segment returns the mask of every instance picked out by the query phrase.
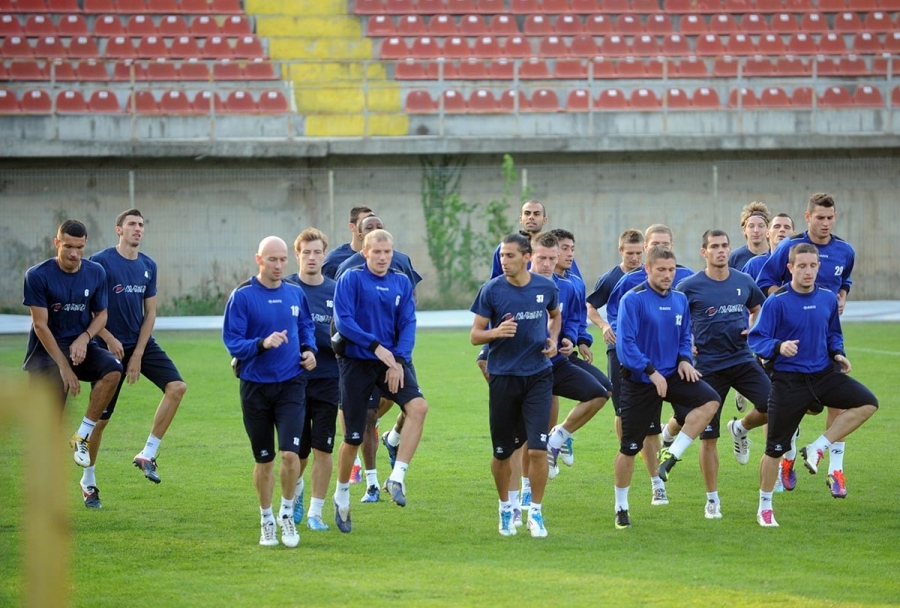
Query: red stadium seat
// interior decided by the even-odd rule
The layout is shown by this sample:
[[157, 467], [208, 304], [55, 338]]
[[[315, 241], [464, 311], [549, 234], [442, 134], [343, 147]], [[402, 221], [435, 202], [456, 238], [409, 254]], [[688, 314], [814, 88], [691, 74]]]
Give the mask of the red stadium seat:
[[[467, 108], [466, 103], [461, 93], [455, 90], [445, 90], [442, 94], [440, 98], [443, 104], [443, 111], [446, 113], [467, 113]], [[440, 100], [437, 108], [440, 109]]]
[[819, 52], [828, 55], [841, 55], [847, 52], [847, 47], [843, 37], [840, 33], [830, 32], [821, 37], [819, 44]]
[[520, 68], [519, 75], [520, 79], [532, 79], [545, 80], [551, 78], [550, 73], [546, 63], [544, 60], [538, 57], [532, 57], [523, 61]]
[[692, 106], [696, 108], [711, 109], [717, 109], [721, 108], [721, 103], [717, 91], [707, 87], [700, 87], [694, 91], [692, 102]]
[[428, 74], [428, 78], [434, 80], [454, 80], [459, 79], [458, 69], [453, 62], [445, 60], [444, 58], [438, 58], [438, 59], [429, 63], [427, 67]]
[[170, 15], [163, 17], [160, 21], [158, 30], [160, 36], [167, 37], [176, 37], [189, 35], [190, 30], [184, 18], [179, 15]]
[[879, 0], [849, 0], [848, 6], [851, 11], [858, 12], [874, 11], [880, 9], [881, 3]]
[[113, 67], [113, 80], [120, 81], [141, 81], [146, 80], [146, 70], [142, 64], [130, 59], [126, 59], [115, 63]]
[[724, 46], [725, 53], [733, 55], [752, 55], [757, 53], [758, 51], [755, 45], [750, 37], [744, 34], [739, 33], [729, 37], [728, 41]]
[[187, 60], [182, 62], [179, 69], [180, 80], [188, 81], [208, 81], [210, 78], [210, 70], [206, 63], [195, 57], [192, 57]]
[[715, 58], [713, 65], [713, 75], [717, 78], [736, 78], [738, 72], [739, 64], [737, 59], [729, 55], [725, 55]]
[[620, 111], [627, 110], [628, 106], [628, 101], [623, 92], [619, 89], [604, 89], [599, 94], [594, 107], [599, 110], [610, 111]]
[[24, 92], [19, 104], [21, 112], [27, 114], [49, 114], [52, 110], [52, 99], [46, 91], [42, 90], [29, 90]]
[[552, 25], [548, 16], [537, 14], [539, 15], [528, 15], [525, 19], [523, 27], [523, 34], [531, 36], [543, 36], [555, 34], [554, 26]]
[[604, 38], [600, 46], [600, 51], [602, 55], [610, 57], [622, 57], [630, 55], [632, 52], [630, 47], [624, 37], [618, 35], [604, 36]]
[[214, 63], [212, 69], [213, 79], [217, 81], [240, 81], [244, 79], [244, 74], [243, 70], [238, 62], [227, 59], [223, 59]]
[[554, 90], [542, 88], [534, 91], [531, 100], [531, 110], [537, 112], [557, 112], [561, 111], [558, 96]]
[[[432, 17], [428, 25], [426, 35], [439, 36], [449, 36], [458, 35], [459, 31], [458, 25], [455, 19], [448, 15], [437, 15]], [[400, 27], [414, 30], [418, 28], [418, 23], [422, 18], [418, 17], [409, 23], [404, 23], [406, 17], [401, 18]], [[415, 34], [405, 34], [404, 35], [412, 36]]]
[[541, 39], [539, 43], [539, 55], [543, 57], [565, 57], [569, 55], [570, 51], [563, 38], [556, 36], [548, 36]]
[[134, 37], [155, 36], [158, 34], [158, 30], [152, 19], [147, 15], [133, 15], [127, 20], [125, 28], [126, 35]]
[[852, 99], [848, 90], [842, 86], [830, 86], [825, 89], [818, 99], [819, 107], [832, 108], [848, 107], [853, 105]]
[[89, 112], [83, 93], [79, 90], [63, 90], [58, 93], [56, 99], [56, 112], [59, 114], [81, 114]]
[[664, 0], [664, 8], [665, 12], [670, 13], [682, 14], [686, 13], [695, 12], [699, 8], [698, 3], [696, 3], [692, 0]]
[[[429, 36], [423, 36], [415, 39], [412, 43], [409, 54], [414, 57], [419, 58], [436, 58], [442, 56], [442, 51], [436, 39]], [[384, 43], [386, 44], [395, 39], [389, 39]]]
[[795, 55], [815, 55], [817, 52], [817, 48], [815, 43], [811, 36], [802, 32], [791, 34], [791, 37], [786, 48], [788, 53]]
[[159, 108], [160, 114], [167, 115], [177, 115], [192, 114], [193, 110], [189, 98], [183, 91], [177, 90], [168, 90], [163, 93], [159, 103]]
[[183, 36], [174, 39], [171, 47], [169, 50], [169, 56], [175, 58], [181, 58], [200, 57], [201, 53], [196, 38], [189, 36]]
[[83, 12], [90, 14], [106, 14], [116, 12], [116, 8], [114, 0], [84, 0], [83, 7]]
[[210, 91], [201, 91], [196, 94], [192, 102], [192, 109], [195, 114], [207, 115], [212, 113], [221, 114], [226, 112], [225, 105], [218, 93], [214, 93]]
[[217, 21], [212, 16], [206, 15], [201, 15], [193, 18], [190, 26], [189, 35], [197, 37], [204, 37], [219, 36], [222, 34], [221, 29]]
[[500, 111], [496, 98], [492, 91], [485, 89], [475, 89], [470, 95], [467, 106], [470, 112], [475, 113], [495, 113]]
[[109, 90], [96, 90], [91, 95], [88, 104], [89, 111], [93, 113], [114, 114], [120, 113], [123, 111], [115, 94]]
[[500, 57], [492, 61], [489, 67], [489, 72], [492, 79], [499, 80], [513, 80], [515, 73], [515, 65], [514, 60], [508, 58]]
[[242, 15], [233, 15], [226, 18], [221, 28], [223, 36], [238, 37], [248, 36], [253, 34], [251, 26], [246, 16]]
[[645, 34], [634, 38], [631, 51], [635, 56], [646, 57], [656, 56], [662, 53], [661, 47], [657, 42], [655, 36]]
[[48, 36], [38, 39], [35, 49], [35, 56], [39, 58], [64, 58], [68, 56], [68, 53], [60, 38], [55, 36]]
[[235, 57], [246, 58], [250, 59], [255, 58], [265, 58], [266, 54], [259, 38], [254, 35], [249, 35], [238, 38], [233, 51]]
[[665, 56], [684, 56], [693, 55], [687, 38], [677, 33], [674, 33], [666, 36], [662, 44], [662, 51]]
[[443, 56], [449, 59], [462, 59], [470, 57], [472, 55], [472, 51], [465, 38], [457, 36], [446, 38], [443, 48], [442, 56]]
[[137, 50], [137, 57], [152, 58], [167, 57], [169, 54], [169, 50], [166, 46], [162, 38], [155, 36], [149, 36], [140, 39]]
[[885, 51], [892, 54], [900, 54], [900, 28], [899, 30], [890, 33], [885, 36], [884, 47]]
[[426, 70], [426, 63], [412, 58], [407, 58], [396, 63], [394, 77], [398, 80], [424, 80], [429, 78]]
[[94, 24], [94, 35], [101, 37], [110, 37], [125, 36], [125, 30], [118, 16], [111, 15], [106, 15], [97, 18]]
[[48, 74], [48, 79], [59, 82], [75, 82], [79, 80], [75, 72], [73, 64], [66, 60], [57, 59], [51, 63], [50, 61], [46, 67]]
[[476, 0], [445, 0], [446, 2], [447, 12], [454, 14], [466, 14], [475, 12], [477, 9]]
[[491, 20], [489, 26], [489, 31], [491, 35], [496, 36], [516, 35], [519, 34], [518, 26], [514, 18], [509, 15], [503, 14], [496, 14]]
[[594, 79], [612, 79], [616, 78], [615, 64], [603, 56], [598, 55], [591, 59], [588, 65], [588, 68], [592, 73]]
[[707, 78], [709, 75], [708, 69], [704, 61], [694, 56], [689, 56], [674, 63], [674, 68], [670, 68], [669, 73], [670, 77], [683, 78]]
[[147, 0], [147, 12], [154, 14], [173, 14], [181, 11], [180, 3], [175, 0]]
[[778, 13], [773, 15], [770, 28], [773, 33], [790, 34], [800, 31], [800, 25], [792, 13]]
[[[211, 59], [220, 59], [235, 57], [234, 49], [228, 43], [226, 38], [219, 36], [214, 36], [206, 39], [201, 51], [201, 56]], [[227, 99], [226, 106], [227, 108]]]
[[743, 76], [748, 77], [772, 77], [776, 76], [775, 65], [771, 58], [757, 55], [746, 59], [743, 65]]
[[498, 104], [502, 111], [507, 112], [515, 112], [517, 103], [519, 112], [526, 112], [531, 110], [531, 105], [529, 100], [523, 91], [505, 90], [498, 99]]
[[575, 15], [567, 14], [558, 16], [556, 23], [555, 34], [562, 36], [575, 36], [583, 33], [584, 29], [581, 19]]
[[[378, 15], [369, 18], [366, 22], [366, 36], [373, 37], [388, 37], [397, 35], [397, 29], [392, 18], [385, 15]], [[423, 35], [425, 30], [424, 21], [417, 15], [408, 16], [420, 30], [408, 35]], [[407, 19], [404, 17], [400, 20], [402, 24]]]
[[663, 13], [655, 13], [648, 16], [646, 26], [647, 33], [657, 36], [663, 36], [674, 32], [674, 27], [671, 18], [667, 15]]
[[236, 90], [230, 92], [225, 100], [225, 109], [228, 113], [251, 114], [257, 113], [257, 105], [249, 91], [243, 90]]
[[[18, 18], [14, 15], [8, 14], [2, 14], [0, 17], [0, 37], [9, 37], [11, 36], [24, 37], [24, 30], [22, 25]], [[9, 92], [4, 90], [4, 94]]]
[[783, 89], [779, 87], [768, 87], [763, 89], [759, 98], [759, 106], [762, 108], [787, 108], [791, 107], [791, 100]]
[[240, 4], [240, 0], [211, 0], [210, 7], [210, 11], [214, 14], [225, 14], [223, 15], [240, 14], [244, 12]]
[[501, 49], [500, 44], [497, 38], [492, 36], [484, 36], [477, 39], [474, 43], [472, 51], [472, 55], [476, 57], [490, 58], [502, 56], [503, 52]]
[[691, 102], [689, 97], [683, 89], [675, 87], [671, 87], [665, 92], [661, 103], [662, 107], [668, 108], [670, 110], [688, 110], [692, 107]]
[[847, 32], [851, 33], [861, 31], [862, 29], [862, 23], [858, 15], [853, 12], [843, 12], [834, 16], [834, 31], [841, 32]]
[[181, 12], [187, 14], [214, 14], [217, 12], [213, 10], [212, 4], [206, 0], [181, 0]]
[[565, 110], [571, 112], [585, 112], [590, 111], [591, 99], [590, 92], [584, 89], [576, 89], [569, 92], [567, 97]]
[[261, 81], [278, 80], [279, 78], [275, 73], [273, 65], [269, 60], [261, 58], [256, 58], [244, 64], [244, 72], [246, 80]]
[[799, 27], [801, 31], [807, 34], [824, 33], [829, 31], [828, 23], [824, 15], [820, 13], [806, 13], [801, 18]]
[[461, 79], [466, 80], [485, 80], [491, 78], [488, 65], [483, 58], [470, 57], [465, 60], [460, 62], [458, 74]]
[[685, 36], [701, 36], [709, 33], [709, 28], [703, 16], [694, 14], [688, 14], [681, 17], [678, 33], [679, 33]]
[[639, 18], [634, 15], [627, 14], [623, 15], [620, 15], [616, 21], [616, 33], [623, 36], [638, 36], [644, 33], [645, 31], [643, 24]]
[[585, 26], [585, 33], [594, 36], [602, 36], [612, 34], [615, 32], [613, 21], [606, 15], [602, 14], [595, 14], [590, 16], [586, 19]]
[[528, 40], [521, 36], [513, 36], [506, 39], [501, 52], [506, 56], [516, 58], [525, 58], [535, 55]]
[[648, 77], [642, 60], [629, 56], [618, 61], [616, 65], [616, 74], [618, 78], [627, 79], [642, 79]]
[[41, 81], [49, 79], [48, 70], [49, 66], [47, 62], [39, 62], [32, 60], [23, 60], [21, 61], [15, 61], [10, 64], [8, 71], [8, 79], [14, 81]]
[[403, 38], [396, 37], [388, 38], [382, 41], [379, 56], [381, 59], [390, 60], [403, 59], [410, 56], [410, 50]]
[[355, 13], [361, 15], [374, 15], [384, 13], [385, 8], [382, 0], [355, 0]]
[[710, 33], [699, 37], [696, 42], [696, 54], [700, 56], [719, 56], [725, 54], [725, 48], [721, 40], [718, 35]]
[[86, 21], [84, 17], [80, 15], [70, 15], [61, 16], [57, 29], [60, 36], [66, 37], [89, 36], [91, 34]]
[[629, 100], [629, 105], [630, 109], [640, 111], [658, 111], [661, 107], [659, 99], [654, 91], [645, 87], [641, 87], [632, 91]]
[[78, 36], [70, 40], [68, 51], [68, 57], [73, 58], [85, 59], [92, 58], [98, 58], [101, 56], [96, 43], [96, 38], [89, 36]]
[[137, 51], [129, 37], [122, 36], [118, 36], [113, 38], [108, 39], [106, 45], [104, 55], [110, 58], [128, 58], [132, 59], [137, 57]]
[[47, 12], [60, 14], [82, 12], [76, 0], [46, 0]]
[[545, 13], [554, 14], [559, 14], [567, 12], [570, 10], [569, 0], [541, 0], [541, 8]]
[[542, 12], [537, 0], [510, 0], [510, 9], [513, 14], [523, 14], [538, 13]]
[[76, 73], [78, 80], [85, 81], [106, 81], [110, 80], [108, 71], [104, 63], [92, 59], [81, 61], [76, 68]]
[[[52, 18], [48, 15], [39, 14], [28, 16], [23, 29], [24, 35], [28, 37], [35, 37], [54, 36], [58, 33]], [[13, 35], [22, 35], [14, 33]]]
[[0, 40], [0, 57], [9, 58], [29, 58], [35, 56], [35, 52], [26, 39], [22, 37], [14, 36]]
[[660, 10], [660, 8], [658, 0], [631, 0], [630, 9], [632, 12], [646, 14]]
[[3, 8], [4, 12], [29, 13], [44, 13], [48, 12], [48, 8], [44, 0], [13, 0], [12, 2], [8, 2]]
[[554, 67], [553, 77], [557, 79], [586, 79], [588, 75], [588, 71], [586, 65], [579, 59], [556, 59]]
[[709, 29], [710, 33], [723, 34], [730, 34], [738, 32], [739, 28], [737, 22], [731, 14], [723, 13], [718, 13], [720, 14], [713, 15], [709, 24]]
[[780, 56], [786, 54], [786, 47], [780, 35], [776, 34], [766, 34], [759, 37], [758, 49], [761, 54], [765, 55]]
[[601, 6], [601, 10], [607, 13], [618, 14], [631, 12], [631, 6], [629, 0], [602, 0]]
[[844, 76], [868, 76], [871, 72], [864, 59], [854, 54], [851, 54], [837, 59], [837, 75]]
[[759, 13], [748, 13], [742, 16], [738, 24], [738, 31], [747, 34], [752, 34], [756, 35], [761, 34], [765, 34], [769, 32], [769, 28], [764, 16]]
[[834, 12], [845, 11], [848, 7], [847, 0], [819, 0], [818, 4], [821, 11], [826, 12]]
[[290, 106], [286, 97], [281, 91], [275, 90], [266, 90], [261, 93], [258, 100], [257, 105], [259, 113], [264, 114], [285, 114], [290, 112]]
[[645, 65], [645, 73], [648, 78], [662, 78], [665, 70], [665, 59], [658, 57], [648, 58]]
[[[477, 8], [477, 12], [485, 14], [499, 14], [505, 12], [506, 10], [505, 0], [476, 0]], [[423, 0], [419, 0], [420, 6]]]
[[180, 74], [174, 63], [170, 62], [163, 58], [158, 58], [157, 60], [149, 62], [145, 69], [146, 79], [152, 81], [176, 81], [180, 79]]
[[853, 104], [857, 107], [866, 107], [881, 108], [885, 106], [883, 97], [879, 89], [868, 85], [858, 85], [853, 96]]
[[757, 108], [759, 105], [759, 101], [754, 90], [746, 87], [742, 87], [739, 89], [732, 89], [729, 94], [728, 107], [731, 108], [739, 108], [739, 104], [742, 109], [748, 109]]
[[570, 52], [572, 56], [581, 57], [592, 57], [600, 54], [600, 48], [596, 43], [593, 36], [585, 34], [581, 34], [573, 38], [571, 45]]
[[[879, 75], [887, 75], [888, 71], [888, 57], [873, 58], [872, 74]], [[893, 76], [900, 76], [900, 59], [894, 59], [891, 65], [891, 71]]]
[[889, 16], [885, 13], [881, 11], [867, 13], [863, 21], [863, 27], [866, 31], [873, 32], [889, 32], [893, 30], [894, 26]]
[[812, 72], [811, 66], [808, 62], [794, 56], [789, 55], [777, 59], [775, 69], [776, 75], [781, 77], [802, 76], [809, 76]]
[[477, 36], [486, 35], [490, 33], [488, 26], [483, 16], [479, 14], [473, 14], [471, 15], [464, 15], [460, 20], [460, 25], [459, 27], [461, 35], [466, 36]]

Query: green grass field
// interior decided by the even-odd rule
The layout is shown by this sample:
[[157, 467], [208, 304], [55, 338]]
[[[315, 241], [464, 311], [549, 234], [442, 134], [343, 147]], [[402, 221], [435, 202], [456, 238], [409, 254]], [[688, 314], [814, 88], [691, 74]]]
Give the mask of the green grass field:
[[[523, 533], [510, 539], [497, 535], [497, 502], [489, 467], [491, 453], [487, 417], [487, 388], [474, 364], [476, 348], [469, 345], [467, 331], [421, 331], [415, 353], [419, 379], [431, 407], [421, 445], [407, 475], [408, 505], [404, 510], [385, 500], [372, 506], [357, 503], [365, 488], [352, 486], [354, 531], [346, 536], [335, 530], [327, 500], [325, 514], [333, 529], [316, 534], [301, 526], [301, 546], [296, 549], [259, 547], [258, 507], [251, 479], [253, 461], [241, 420], [237, 384], [217, 332], [158, 333], [156, 337], [178, 365], [190, 388], [158, 457], [163, 483], [154, 487], [130, 463], [142, 447], [160, 394], [146, 379], [125, 390], [106, 434], [97, 469], [104, 507], [100, 512], [84, 509], [78, 487], [80, 469], [66, 457], [68, 485], [59, 489], [67, 501], [72, 535], [70, 591], [73, 606], [147, 606], [442, 605], [602, 605], [811, 606], [896, 605], [900, 600], [900, 473], [891, 452], [899, 428], [897, 366], [900, 361], [900, 324], [851, 324], [844, 329], [855, 376], [874, 390], [883, 407], [848, 443], [845, 464], [849, 493], [846, 500], [832, 500], [821, 472], [813, 478], [800, 468], [797, 490], [774, 496], [779, 529], [763, 529], [756, 524], [758, 461], [765, 439], [754, 431], [750, 466], [740, 467], [732, 457], [730, 442], [720, 440], [722, 521], [703, 519], [705, 496], [694, 445], [667, 484], [671, 505], [651, 508], [649, 479], [639, 462], [631, 492], [632, 530], [616, 531], [613, 525], [613, 460], [617, 449], [610, 406], [576, 435], [576, 462], [550, 483], [543, 505], [550, 538], [538, 541]], [[0, 432], [0, 606], [17, 606], [24, 597], [20, 524], [24, 514], [21, 431], [13, 426]], [[26, 379], [20, 368], [25, 336], [0, 337], [0, 369], [4, 382]], [[71, 434], [84, 412], [84, 395], [68, 404], [64, 429]], [[825, 417], [805, 419], [804, 438], [822, 432]], [[383, 448], [378, 454], [380, 482], [389, 472]], [[737, 412], [729, 400], [723, 419]]]

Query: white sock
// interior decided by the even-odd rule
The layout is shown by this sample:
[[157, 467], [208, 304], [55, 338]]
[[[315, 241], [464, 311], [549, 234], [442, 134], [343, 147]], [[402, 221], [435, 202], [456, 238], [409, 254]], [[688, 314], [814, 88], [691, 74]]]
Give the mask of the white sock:
[[308, 517], [322, 517], [322, 511], [324, 506], [325, 500], [318, 498], [312, 498], [310, 502], [310, 506], [308, 512]]
[[294, 498], [286, 498], [282, 497], [281, 502], [281, 506], [279, 516], [283, 517], [287, 515], [292, 517]]
[[719, 500], [718, 492], [716, 491], [712, 491], [714, 492], [707, 492], [707, 498], [709, 502], [713, 502], [717, 503], [721, 502]]
[[304, 481], [302, 476], [300, 476], [296, 484], [294, 494], [295, 498], [299, 498], [304, 491], [305, 486]]
[[260, 508], [261, 518], [261, 523], [265, 523], [268, 520], [274, 520], [274, 517], [271, 505], [269, 508]]
[[661, 479], [659, 476], [654, 476], [652, 477], [651, 478], [651, 486], [653, 489], [660, 488], [665, 488], [665, 484]]
[[541, 503], [538, 503], [532, 502], [529, 509], [529, 514], [541, 514], [541, 510], [542, 506]]
[[499, 500], [499, 506], [500, 512], [511, 512], [513, 508], [513, 502], [510, 500], [505, 501]]
[[522, 491], [523, 493], [531, 491], [530, 480], [528, 477], [523, 477], [521, 478], [522, 486]]
[[623, 510], [629, 510], [628, 499], [628, 494], [630, 486], [623, 488], [615, 487], [615, 508], [616, 512]]
[[161, 439], [156, 437], [152, 434], [150, 434], [144, 447], [142, 451], [143, 458], [151, 459], [155, 459], [161, 440]]
[[342, 483], [338, 482], [334, 496], [334, 499], [337, 505], [341, 507], [349, 507], [350, 501], [349, 489], [350, 485], [349, 483]]
[[378, 482], [377, 469], [368, 470], [367, 468], [366, 473], [366, 483], [367, 487], [373, 485], [377, 487], [378, 486]]
[[845, 446], [845, 442], [833, 442], [830, 447], [829, 474], [833, 474], [834, 472], [839, 470], [842, 471], [843, 467], [843, 461]]
[[359, 456], [357, 455], [354, 461], [354, 467], [361, 467], [361, 462]]
[[88, 439], [93, 431], [95, 427], [96, 423], [90, 420], [85, 417], [81, 423], [77, 432], [77, 435], [83, 439]]
[[741, 420], [735, 420], [733, 425], [733, 429], [735, 430], [737, 435], [742, 437], [746, 435], [748, 431], [743, 425]]
[[824, 453], [830, 449], [831, 443], [823, 434], [818, 437], [809, 447], [813, 450], [820, 450]]
[[401, 438], [400, 433], [393, 428], [389, 432], [387, 436], [387, 443], [393, 447], [395, 447], [399, 445]]
[[679, 460], [683, 454], [691, 444], [693, 440], [682, 431], [676, 436], [673, 445], [669, 448], [669, 452]]
[[509, 502], [513, 504], [515, 508], [520, 508], [519, 495], [519, 490], [510, 490], [508, 493], [509, 498]]
[[395, 464], [394, 468], [389, 478], [390, 479], [398, 482], [403, 483], [405, 478], [405, 474], [408, 468], [408, 463], [397, 460]]
[[661, 436], [662, 434], [662, 441], [665, 443], [670, 443], [674, 441], [675, 437], [669, 432], [668, 427], [668, 423], [662, 425]]
[[96, 486], [95, 470], [95, 466], [90, 466], [83, 469], [83, 475], [81, 481], [82, 487], [86, 488], [90, 486]]
[[773, 509], [772, 501], [773, 492], [765, 492], [760, 489], [759, 496], [759, 503], [758, 514], [760, 514], [764, 511]]

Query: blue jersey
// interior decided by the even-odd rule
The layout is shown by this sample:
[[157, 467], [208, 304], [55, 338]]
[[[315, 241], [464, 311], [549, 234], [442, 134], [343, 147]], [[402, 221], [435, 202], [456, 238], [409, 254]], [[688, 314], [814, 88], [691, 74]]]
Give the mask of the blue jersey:
[[747, 261], [741, 270], [741, 271], [750, 276], [756, 281], [757, 281], [761, 269], [770, 256], [769, 252], [756, 256]]
[[[626, 274], [625, 273], [613, 289], [606, 304], [607, 321], [615, 333], [618, 333], [617, 324], [620, 302], [626, 293], [636, 286], [646, 281], [648, 277], [644, 265], [639, 268]], [[675, 274], [672, 285], [676, 285], [684, 279], [694, 274], [691, 269], [677, 264]]]
[[692, 361], [690, 309], [685, 295], [677, 291], [669, 290], [666, 295], [660, 295], [645, 282], [627, 292], [621, 299], [617, 336], [616, 351], [621, 365], [632, 373], [632, 381], [650, 383], [649, 375], [655, 370], [666, 378], [676, 371], [679, 361]]
[[748, 345], [746, 334], [742, 335], [748, 328], [747, 310], [761, 305], [766, 298], [750, 276], [732, 269], [724, 281], [713, 280], [704, 272], [699, 272], [678, 283], [676, 289], [686, 295], [690, 307], [694, 345], [697, 351], [696, 368], [702, 373], [709, 373], [744, 363], [753, 363], [755, 358]]
[[[500, 245], [498, 245], [493, 256], [492, 261], [491, 280], [499, 276], [503, 275], [500, 259]], [[581, 274], [579, 269], [575, 260], [573, 259], [572, 266], [568, 272], [581, 278]], [[523, 235], [530, 240], [532, 236], [527, 233]]]
[[333, 304], [336, 282], [326, 277], [321, 285], [309, 285], [302, 282], [296, 273], [284, 279], [299, 286], [305, 294], [313, 323], [317, 350], [316, 357], [317, 364], [315, 369], [308, 373], [309, 379], [320, 378], [338, 378], [338, 365], [332, 348], [331, 337], [331, 326], [333, 315]]
[[347, 259], [356, 253], [352, 248], [350, 243], [346, 243], [328, 252], [322, 266], [322, 274], [328, 278], [336, 279], [336, 273], [340, 265]]
[[[561, 329], [557, 345], [557, 349], [561, 348], [563, 338], [569, 339], [573, 345], [577, 343], [579, 327], [578, 312], [578, 297], [577, 290], [573, 282], [554, 273], [552, 278], [559, 291], [558, 298], [560, 314], [562, 318]], [[552, 364], [567, 357], [558, 352], [551, 360]]]
[[[303, 292], [297, 285], [284, 281], [277, 288], [269, 288], [262, 285], [255, 276], [233, 290], [226, 305], [223, 323], [223, 341], [230, 354], [241, 362], [240, 379], [260, 383], [272, 383], [288, 381], [304, 371], [300, 364], [301, 350], [316, 351], [314, 328], [306, 298]], [[273, 333], [287, 330], [287, 343], [277, 348], [264, 349], [261, 342]]]
[[585, 305], [586, 297], [586, 289], [584, 281], [581, 277], [570, 270], [565, 273], [564, 277], [573, 283], [576, 294], [576, 298], [573, 304], [572, 313], [575, 316], [578, 328], [576, 338], [572, 343], [592, 345], [593, 341], [593, 337], [588, 331], [588, 327], [587, 310]]
[[748, 261], [757, 255], [750, 250], [748, 245], [743, 246], [733, 250], [728, 259], [728, 266], [734, 269], [741, 270]]
[[[106, 274], [102, 266], [88, 260], [82, 260], [80, 268], [75, 273], [67, 273], [60, 268], [55, 257], [31, 267], [25, 274], [23, 305], [46, 308], [48, 312], [47, 326], [64, 353], [68, 345], [87, 330], [95, 314], [107, 309]], [[30, 330], [23, 369], [27, 371], [55, 365], [54, 361], [43, 347], [32, 326]]]
[[619, 281], [625, 274], [620, 265], [616, 265], [600, 277], [595, 284], [593, 292], [587, 296], [586, 301], [599, 311], [602, 307], [606, 305], [614, 288]]
[[[749, 333], [749, 346], [763, 359], [773, 360], [775, 371], [810, 373], [821, 372], [831, 367], [834, 354], [844, 354], [843, 339], [836, 298], [834, 293], [820, 287], [807, 294], [795, 292], [789, 282], [778, 290], [763, 305], [756, 324]], [[793, 358], [778, 354], [781, 343], [790, 340], [799, 340], [797, 353]]]
[[823, 245], [813, 243], [806, 232], [782, 240], [760, 270], [757, 280], [759, 287], [765, 292], [771, 286], [779, 287], [791, 281], [791, 274], [787, 267], [791, 247], [801, 243], [812, 243], [819, 251], [819, 267], [816, 284], [836, 294], [842, 289], [849, 293], [852, 282], [851, 277], [855, 259], [855, 253], [851, 245], [834, 234], [828, 243]]
[[[423, 278], [416, 272], [412, 265], [410, 258], [404, 253], [394, 250], [390, 266], [390, 268], [399, 272], [407, 276], [414, 289]], [[361, 253], [357, 252], [340, 264], [333, 279], [337, 280], [349, 269], [365, 266], [366, 260]]]
[[410, 362], [415, 342], [416, 322], [416, 310], [412, 294], [413, 288], [408, 278], [402, 273], [389, 269], [384, 276], [375, 275], [365, 266], [348, 270], [338, 279], [335, 290], [334, 304], [335, 326], [346, 341], [345, 356], [349, 358], [378, 360], [374, 352], [379, 344], [391, 352], [394, 357], [405, 362]]
[[518, 323], [514, 337], [494, 339], [488, 343], [487, 372], [493, 375], [529, 376], [551, 368], [551, 361], [542, 353], [548, 337], [548, 316], [544, 312], [556, 310], [559, 305], [559, 289], [552, 280], [538, 275], [530, 274], [530, 281], [524, 286], [513, 286], [505, 276], [496, 277], [481, 287], [471, 307], [471, 312], [490, 320], [490, 327], [496, 327], [510, 317]]
[[114, 246], [93, 254], [90, 259], [104, 267], [106, 274], [106, 282], [108, 298], [108, 317], [106, 329], [127, 348], [137, 344], [141, 326], [144, 320], [144, 300], [157, 295], [157, 265], [151, 258], [142, 253], [138, 253], [138, 258], [134, 260], [127, 259], [120, 254]]

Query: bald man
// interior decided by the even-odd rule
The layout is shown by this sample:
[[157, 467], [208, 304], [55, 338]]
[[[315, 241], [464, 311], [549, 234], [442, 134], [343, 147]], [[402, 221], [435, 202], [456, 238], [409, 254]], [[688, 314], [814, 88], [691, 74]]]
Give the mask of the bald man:
[[316, 367], [314, 326], [304, 292], [299, 286], [281, 280], [288, 263], [288, 245], [281, 239], [271, 235], [261, 241], [255, 259], [260, 272], [233, 290], [224, 313], [223, 340], [232, 357], [236, 375], [240, 378], [240, 394], [244, 425], [250, 441], [256, 463], [253, 475], [260, 505], [261, 521], [260, 546], [275, 546], [279, 544], [272, 507], [274, 484], [275, 434], [277, 430], [281, 461], [280, 478], [282, 499], [278, 520], [282, 530], [281, 543], [295, 548], [300, 542], [293, 518], [294, 492], [301, 470], [299, 452], [305, 414], [306, 372]]

